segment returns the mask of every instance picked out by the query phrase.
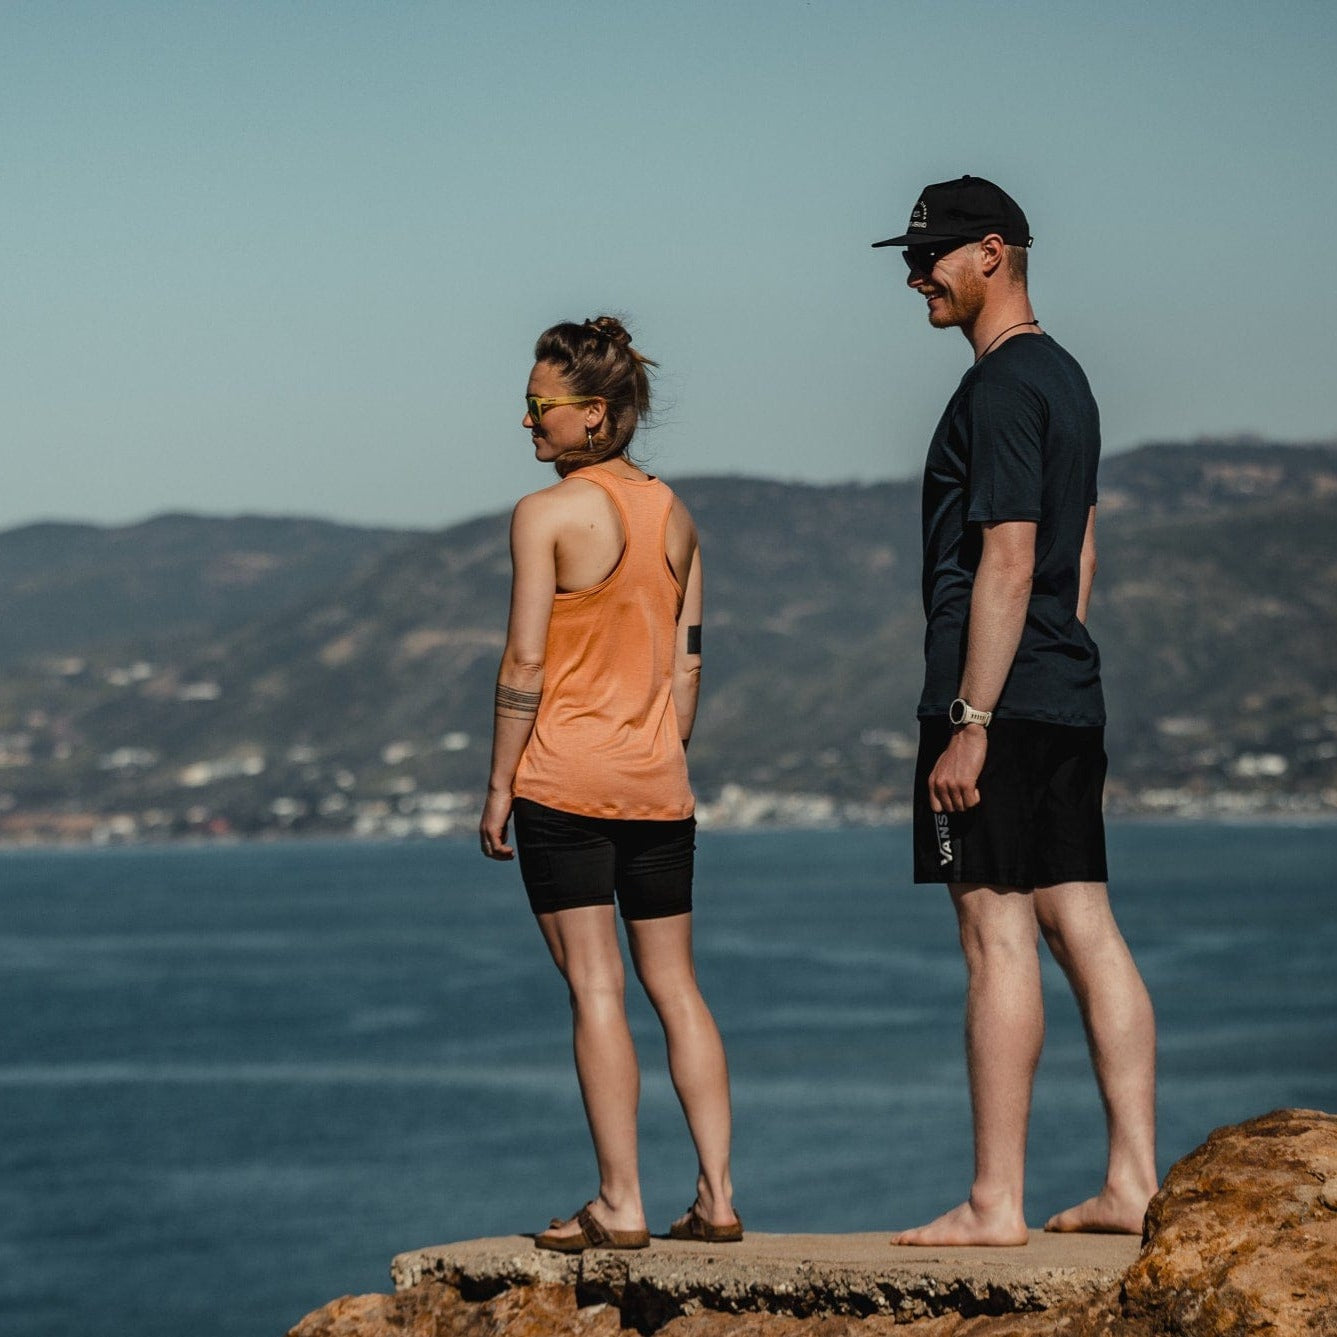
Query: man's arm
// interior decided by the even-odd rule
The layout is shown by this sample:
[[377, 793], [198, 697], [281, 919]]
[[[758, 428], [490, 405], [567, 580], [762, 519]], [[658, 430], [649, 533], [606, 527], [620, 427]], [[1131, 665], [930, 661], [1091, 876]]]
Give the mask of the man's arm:
[[1079, 589], [1076, 613], [1078, 619], [1085, 627], [1091, 592], [1097, 568], [1096, 531], [1096, 506], [1089, 507], [1080, 559], [1079, 576]]
[[[971, 595], [966, 660], [958, 694], [976, 709], [992, 711], [1004, 687], [1022, 635], [1034, 573], [1036, 523], [1032, 521], [1008, 521], [982, 525], [982, 552]], [[957, 728], [928, 780], [930, 806], [934, 812], [961, 812], [979, 804], [978, 780], [987, 752], [987, 729], [976, 723]]]

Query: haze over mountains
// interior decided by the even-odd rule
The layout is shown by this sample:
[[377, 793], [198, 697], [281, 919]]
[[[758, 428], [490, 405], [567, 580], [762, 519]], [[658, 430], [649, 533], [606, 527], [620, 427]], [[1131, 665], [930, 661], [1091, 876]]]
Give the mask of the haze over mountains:
[[[129, 839], [195, 832], [342, 831], [392, 835], [470, 830], [487, 767], [492, 687], [505, 628], [509, 568], [505, 515], [488, 516], [438, 532], [384, 531], [303, 519], [222, 518], [175, 515], [117, 529], [46, 523], [0, 533], [0, 837]], [[1100, 564], [1090, 622], [1103, 656], [1110, 714], [1111, 804], [1116, 810], [1197, 814], [1337, 813], [1337, 677], [1330, 666], [1337, 625], [1337, 444], [1210, 443], [1144, 446], [1102, 464]], [[921, 649], [918, 480], [829, 487], [718, 477], [672, 480], [697, 517], [706, 557], [705, 682], [691, 759], [697, 791], [715, 821], [871, 821], [901, 815], [909, 798]]]

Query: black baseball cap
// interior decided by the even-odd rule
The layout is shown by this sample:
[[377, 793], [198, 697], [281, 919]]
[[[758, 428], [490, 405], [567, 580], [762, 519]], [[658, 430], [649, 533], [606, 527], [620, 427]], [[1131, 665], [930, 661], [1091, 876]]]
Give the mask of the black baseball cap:
[[998, 186], [982, 178], [967, 175], [958, 179], [925, 186], [911, 214], [907, 232], [903, 235], [873, 243], [873, 247], [926, 245], [957, 240], [977, 240], [991, 234], [1000, 235], [1006, 244], [1029, 247], [1032, 241], [1027, 220], [1019, 205]]

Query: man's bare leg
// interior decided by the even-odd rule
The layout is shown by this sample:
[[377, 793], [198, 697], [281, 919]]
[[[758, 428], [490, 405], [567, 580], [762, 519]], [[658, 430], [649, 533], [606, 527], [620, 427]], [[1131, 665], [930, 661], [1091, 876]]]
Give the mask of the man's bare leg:
[[1158, 1188], [1155, 1155], [1155, 1021], [1148, 992], [1110, 909], [1106, 885], [1099, 883], [1071, 883], [1035, 890], [1035, 912], [1049, 947], [1070, 982], [1081, 1011], [1108, 1125], [1109, 1149], [1105, 1182], [1099, 1194], [1049, 1219], [1046, 1230], [1139, 1234], [1148, 1202]]
[[1028, 1239], [1023, 1206], [1026, 1137], [1033, 1081], [1043, 1041], [1044, 1025], [1035, 910], [1029, 893], [968, 884], [951, 886], [968, 973], [966, 1048], [975, 1139], [975, 1171], [969, 1200], [922, 1227], [894, 1235], [892, 1245], [1024, 1245]]

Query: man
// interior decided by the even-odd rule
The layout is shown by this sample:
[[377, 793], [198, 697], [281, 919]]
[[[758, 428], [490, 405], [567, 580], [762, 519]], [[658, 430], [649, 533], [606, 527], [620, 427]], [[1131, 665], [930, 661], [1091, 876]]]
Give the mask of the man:
[[1024, 1161], [1031, 1094], [1044, 1028], [1038, 946], [1041, 933], [1067, 977], [1080, 1006], [1107, 1119], [1110, 1149], [1104, 1183], [1097, 1195], [1050, 1219], [1049, 1230], [1136, 1233], [1157, 1184], [1154, 1143], [1154, 1019], [1148, 994], [1109, 908], [1101, 800], [1106, 765], [1098, 652], [1084, 625], [1094, 572], [1098, 412], [1082, 369], [1037, 323], [1027, 290], [1028, 222], [1017, 203], [992, 182], [970, 176], [925, 187], [904, 234], [874, 245], [904, 247], [909, 287], [926, 299], [930, 325], [962, 330], [975, 355], [933, 435], [923, 484], [924, 600], [927, 618], [925, 686], [918, 709], [921, 734], [915, 793], [915, 880], [949, 885], [968, 971], [966, 1042], [975, 1142], [975, 1174], [968, 1200], [930, 1223], [892, 1238], [904, 1245], [1021, 1245], [1028, 1240], [1023, 1204]]

